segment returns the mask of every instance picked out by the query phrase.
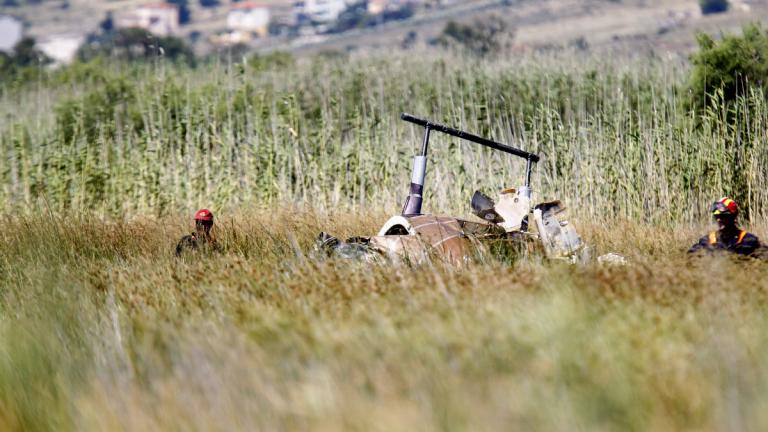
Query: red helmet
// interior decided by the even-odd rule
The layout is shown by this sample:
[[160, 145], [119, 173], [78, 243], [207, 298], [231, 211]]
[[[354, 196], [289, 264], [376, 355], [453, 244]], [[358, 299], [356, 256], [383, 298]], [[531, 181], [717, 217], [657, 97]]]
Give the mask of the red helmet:
[[726, 215], [733, 216], [738, 216], [738, 207], [735, 201], [727, 197], [724, 197], [719, 200], [714, 202], [711, 207], [711, 211], [714, 216]]
[[195, 215], [194, 220], [197, 221], [213, 222], [213, 215], [211, 211], [207, 209], [200, 209]]

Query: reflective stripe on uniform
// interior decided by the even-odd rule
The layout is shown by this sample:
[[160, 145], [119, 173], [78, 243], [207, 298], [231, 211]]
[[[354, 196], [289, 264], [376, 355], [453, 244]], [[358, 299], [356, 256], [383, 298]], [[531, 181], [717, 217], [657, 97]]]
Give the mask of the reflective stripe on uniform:
[[[714, 246], [717, 242], [717, 233], [713, 231], [709, 233], [709, 244]], [[737, 240], [736, 245], [740, 245], [745, 237], [746, 237], [747, 233], [745, 230], [741, 230]]]
[[747, 233], [745, 230], [742, 230], [739, 235], [738, 239], [736, 243], [737, 245], [741, 244]]

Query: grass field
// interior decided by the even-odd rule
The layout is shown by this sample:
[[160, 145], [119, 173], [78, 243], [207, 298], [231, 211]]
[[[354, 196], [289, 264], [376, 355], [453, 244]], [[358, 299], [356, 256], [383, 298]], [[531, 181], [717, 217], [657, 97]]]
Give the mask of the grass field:
[[608, 232], [600, 225], [581, 225], [586, 238], [599, 250], [616, 250], [632, 257], [632, 265], [624, 267], [574, 267], [529, 260], [510, 267], [490, 260], [459, 269], [437, 263], [413, 267], [316, 259], [310, 254], [313, 235], [322, 228], [346, 234], [374, 229], [379, 215], [359, 217], [329, 215], [286, 209], [277, 212], [246, 213], [225, 221], [217, 234], [226, 252], [208, 259], [175, 260], [172, 256], [174, 238], [184, 230], [179, 218], [109, 223], [84, 216], [33, 216], [8, 219], [0, 239], [2, 306], [0, 358], [0, 427], [6, 430], [145, 430], [149, 429], [286, 430], [760, 430], [766, 427], [766, 360], [768, 269], [760, 263], [737, 264], [727, 261], [686, 262], [682, 246], [696, 238], [693, 230], [660, 230], [627, 222]]
[[[5, 430], [603, 430], [760, 430], [768, 428], [767, 267], [761, 262], [689, 261], [684, 252], [707, 228], [706, 205], [727, 193], [740, 200], [754, 232], [767, 235], [766, 106], [758, 91], [728, 108], [715, 102], [699, 115], [685, 107], [687, 65], [654, 60], [640, 63], [577, 59], [563, 53], [512, 61], [499, 59], [471, 65], [454, 56], [321, 57], [298, 60], [277, 56], [229, 65], [203, 65], [194, 70], [159, 62], [146, 66], [83, 64], [21, 84], [5, 85], [0, 96], [0, 201], [5, 206], [0, 241], [0, 429]], [[420, 132], [396, 119], [401, 110], [425, 116], [543, 154], [533, 182], [539, 200], [563, 198], [583, 236], [598, 254], [613, 251], [629, 257], [630, 266], [562, 265], [532, 257], [509, 264], [486, 258], [459, 269], [436, 262], [415, 266], [328, 260], [312, 254], [312, 241], [321, 230], [344, 236], [374, 232], [401, 203]], [[520, 183], [522, 164], [445, 138], [434, 140], [425, 209], [466, 214], [474, 188], [488, 191]], [[175, 260], [172, 247], [190, 228], [189, 216], [198, 206], [210, 206], [219, 217], [216, 235], [225, 250], [219, 255]]]
[[[146, 212], [160, 216], [205, 205], [224, 210], [261, 207], [270, 203], [307, 203], [318, 209], [344, 206], [396, 209], [404, 200], [411, 157], [418, 149], [422, 132], [399, 120], [399, 113], [406, 111], [542, 154], [533, 182], [541, 200], [561, 198], [579, 214], [602, 219], [623, 218], [664, 224], [703, 222], [702, 210], [717, 196], [732, 195], [755, 221], [768, 213], [768, 148], [764, 145], [768, 115], [763, 95], [758, 91], [730, 107], [714, 102], [702, 116], [686, 109], [688, 66], [655, 59], [639, 62], [582, 58], [578, 53], [529, 56], [513, 60], [466, 62], [458, 56], [439, 56], [425, 55], [346, 56], [332, 55], [296, 60], [280, 54], [227, 65], [205, 65], [193, 70], [161, 63], [138, 66], [99, 64], [78, 65], [21, 87], [7, 86], [0, 100], [1, 201], [25, 208], [42, 206], [53, 211], [89, 210], [110, 216]], [[434, 141], [426, 197], [435, 210], [463, 210], [475, 187], [491, 191], [522, 183], [524, 162], [441, 137]]]

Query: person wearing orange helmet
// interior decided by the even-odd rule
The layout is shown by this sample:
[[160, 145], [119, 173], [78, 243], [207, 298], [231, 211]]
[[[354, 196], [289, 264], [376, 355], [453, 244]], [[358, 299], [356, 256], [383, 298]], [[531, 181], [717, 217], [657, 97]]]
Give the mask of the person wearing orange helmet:
[[218, 245], [211, 234], [211, 230], [214, 224], [214, 217], [211, 211], [207, 209], [201, 209], [196, 213], [194, 218], [195, 222], [195, 231], [189, 235], [182, 237], [176, 247], [175, 255], [178, 257], [182, 256], [185, 251], [197, 251], [202, 250], [213, 251], [218, 250]]
[[692, 254], [699, 253], [712, 253], [721, 251], [733, 253], [738, 255], [756, 257], [760, 254], [762, 247], [758, 237], [742, 229], [737, 225], [738, 207], [735, 201], [729, 198], [725, 197], [711, 204], [710, 210], [718, 225], [718, 231], [713, 231], [703, 237], [687, 251]]

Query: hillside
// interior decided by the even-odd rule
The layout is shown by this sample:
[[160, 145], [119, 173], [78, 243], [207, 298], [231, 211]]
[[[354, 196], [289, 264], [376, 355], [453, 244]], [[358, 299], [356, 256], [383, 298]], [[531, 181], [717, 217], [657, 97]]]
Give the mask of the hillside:
[[480, 1], [449, 8], [437, 14], [423, 15], [409, 21], [392, 23], [381, 28], [363, 30], [324, 38], [289, 42], [278, 47], [284, 49], [313, 52], [331, 49], [364, 49], [374, 47], [389, 48], [398, 47], [409, 34], [416, 34], [419, 44], [425, 45], [442, 31], [447, 21], [453, 20], [466, 23], [482, 21], [491, 15], [503, 18], [515, 33], [513, 53], [552, 48], [573, 46], [611, 52], [619, 51], [623, 54], [645, 53], [652, 51], [658, 54], [670, 53], [686, 55], [695, 48], [695, 33], [701, 31], [715, 34], [725, 31], [736, 31], [743, 24], [768, 17], [768, 2], [755, 3], [747, 10], [734, 7], [727, 13], [702, 16], [696, 0], [659, 0], [614, 2], [603, 0], [542, 0], [538, 1], [521, 1], [508, 5], [498, 1]]
[[[439, 9], [422, 10], [413, 19], [331, 36], [314, 36], [295, 39], [269, 38], [255, 41], [254, 48], [262, 50], [276, 49], [302, 52], [399, 47], [405, 38], [410, 38], [414, 43], [424, 45], [438, 34], [449, 20], [471, 23], [493, 14], [504, 19], [515, 32], [514, 47], [517, 52], [556, 46], [574, 46], [613, 50], [618, 47], [629, 52], [650, 50], [665, 52], [688, 53], [694, 45], [694, 31], [716, 32], [735, 29], [744, 23], [768, 16], [768, 1], [753, 1], [747, 11], [738, 4], [725, 14], [701, 16], [697, 0], [625, 0], [620, 2], [604, 0], [520, 0], [516, 1], [473, 0], [447, 4]], [[28, 24], [27, 33], [39, 39], [61, 34], [81, 34], [97, 31], [100, 22], [108, 13], [129, 10], [146, 2], [142, 0], [68, 0], [47, 0], [40, 4], [14, 7], [0, 7], [0, 12], [18, 16]], [[197, 41], [196, 51], [203, 53], [211, 49], [207, 42], [209, 36], [224, 29], [226, 16], [232, 0], [222, 0], [219, 7], [203, 8], [197, 0], [189, 3], [192, 22], [182, 27], [182, 36]], [[287, 5], [291, 0], [266, 0], [268, 4]]]

